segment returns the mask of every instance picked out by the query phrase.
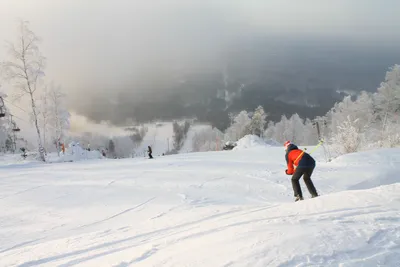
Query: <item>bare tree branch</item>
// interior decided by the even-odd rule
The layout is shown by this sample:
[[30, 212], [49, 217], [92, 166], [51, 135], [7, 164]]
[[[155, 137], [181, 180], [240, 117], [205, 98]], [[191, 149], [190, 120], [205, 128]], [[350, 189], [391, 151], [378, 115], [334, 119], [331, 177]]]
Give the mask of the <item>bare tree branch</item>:
[[2, 68], [5, 69], [6, 74], [6, 78], [10, 81], [14, 82], [14, 87], [30, 97], [33, 121], [34, 121], [37, 132], [39, 154], [41, 159], [45, 162], [45, 156], [42, 147], [42, 141], [40, 129], [38, 121], [38, 113], [35, 96], [40, 78], [43, 74], [44, 64], [44, 58], [40, 53], [38, 45], [39, 39], [29, 28], [29, 22], [25, 21], [21, 21], [19, 27], [19, 37], [16, 44], [9, 43], [9, 53], [12, 59], [1, 64]]

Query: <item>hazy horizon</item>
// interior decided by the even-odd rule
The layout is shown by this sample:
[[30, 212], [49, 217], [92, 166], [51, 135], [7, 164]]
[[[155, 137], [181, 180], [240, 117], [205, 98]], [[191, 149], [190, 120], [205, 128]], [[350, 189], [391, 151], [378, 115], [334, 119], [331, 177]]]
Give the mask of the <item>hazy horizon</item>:
[[[128, 97], [123, 110], [129, 109], [129, 105], [152, 99], [160, 102], [176, 90], [181, 90], [179, 83], [190, 77], [202, 77], [227, 72], [233, 82], [254, 81], [265, 84], [264, 76], [285, 88], [304, 87], [307, 80], [323, 77], [315, 86], [326, 83], [326, 87], [352, 85], [356, 87], [365, 86], [362, 80], [364, 76], [370, 80], [365, 84], [376, 83], [383, 80], [386, 69], [399, 60], [400, 50], [397, 45], [400, 40], [400, 18], [396, 11], [400, 10], [400, 2], [395, 0], [381, 1], [321, 1], [313, 0], [301, 1], [263, 0], [241, 1], [217, 0], [213, 1], [189, 1], [177, 0], [148, 2], [143, 0], [134, 1], [122, 0], [111, 1], [47, 0], [26, 1], [18, 0], [0, 0], [0, 40], [13, 41], [17, 35], [16, 27], [19, 18], [30, 21], [31, 29], [43, 39], [40, 48], [47, 59], [46, 82], [53, 80], [64, 88], [69, 96], [69, 105], [71, 109], [98, 121], [109, 111], [119, 113], [108, 100], [115, 101], [124, 97]], [[98, 98], [107, 99], [100, 105], [88, 106]], [[4, 44], [0, 48], [0, 61], [6, 56]], [[350, 78], [341, 72], [346, 62]]]

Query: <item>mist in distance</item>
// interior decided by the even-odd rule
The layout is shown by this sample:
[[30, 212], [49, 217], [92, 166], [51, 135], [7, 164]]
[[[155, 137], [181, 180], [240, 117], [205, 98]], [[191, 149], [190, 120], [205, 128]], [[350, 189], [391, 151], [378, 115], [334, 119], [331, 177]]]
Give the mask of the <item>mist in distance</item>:
[[[297, 1], [270, 0], [230, 1], [226, 0], [188, 1], [179, 0], [161, 1], [127, 0], [105, 1], [0, 0], [0, 35], [2, 39], [13, 40], [16, 34], [16, 18], [22, 18], [31, 22], [32, 30], [43, 39], [41, 49], [47, 58], [46, 76], [62, 85], [69, 95], [69, 104], [72, 110], [96, 121], [109, 120], [116, 124], [122, 124], [128, 119], [146, 120], [156, 118], [170, 118], [188, 115], [195, 115], [206, 120], [217, 109], [219, 113], [252, 106], [254, 102], [245, 97], [236, 98], [227, 109], [224, 102], [219, 102], [217, 95], [222, 90], [237, 94], [240, 90], [273, 91], [273, 100], [285, 98], [292, 89], [311, 96], [316, 90], [374, 90], [383, 79], [387, 68], [400, 61], [400, 49], [397, 44], [400, 40], [400, 18], [397, 13], [400, 8], [400, 2], [395, 0], [381, 1], [319, 1], [315, 0]], [[0, 46], [0, 57], [6, 56], [4, 49]]]

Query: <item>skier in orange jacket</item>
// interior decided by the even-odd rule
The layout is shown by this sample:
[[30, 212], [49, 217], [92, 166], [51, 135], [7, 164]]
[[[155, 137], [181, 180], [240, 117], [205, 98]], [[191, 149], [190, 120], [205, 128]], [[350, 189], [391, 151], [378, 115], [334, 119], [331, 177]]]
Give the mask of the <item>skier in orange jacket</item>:
[[311, 179], [311, 176], [316, 165], [315, 160], [309, 154], [304, 151], [300, 150], [297, 146], [293, 144], [288, 140], [284, 145], [286, 152], [285, 159], [286, 157], [287, 168], [284, 172], [288, 175], [293, 175], [291, 180], [295, 198], [295, 201], [303, 200], [302, 192], [299, 181], [302, 176], [305, 183], [309, 192], [313, 198], [318, 196], [318, 194]]

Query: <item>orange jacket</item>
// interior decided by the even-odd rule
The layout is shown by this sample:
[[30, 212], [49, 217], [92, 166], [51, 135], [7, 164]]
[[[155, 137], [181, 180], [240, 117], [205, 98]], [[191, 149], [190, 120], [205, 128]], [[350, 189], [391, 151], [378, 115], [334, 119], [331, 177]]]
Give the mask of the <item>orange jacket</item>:
[[303, 151], [299, 149], [294, 149], [296, 150], [291, 150], [287, 155], [287, 172], [285, 173], [292, 175], [294, 172], [294, 166], [298, 166], [298, 164], [304, 154], [304, 152]]
[[287, 164], [287, 167], [286, 174], [291, 175], [293, 174], [295, 170], [294, 166], [302, 168], [311, 168], [315, 167], [315, 160], [307, 153], [306, 153], [302, 150], [298, 149], [298, 147], [292, 144], [288, 146], [287, 152], [285, 156]]

